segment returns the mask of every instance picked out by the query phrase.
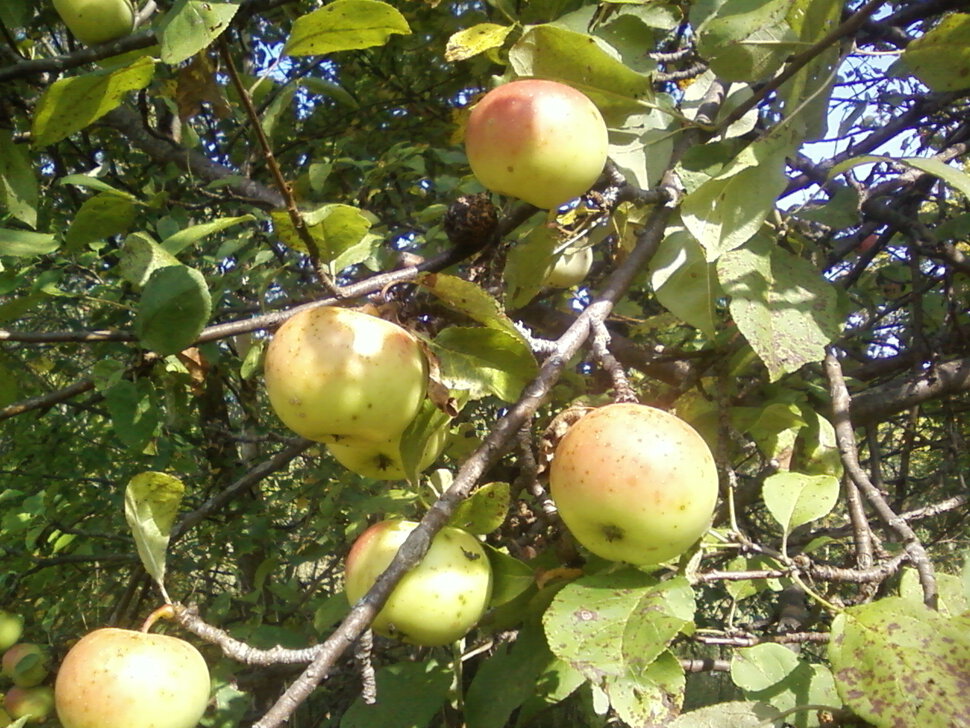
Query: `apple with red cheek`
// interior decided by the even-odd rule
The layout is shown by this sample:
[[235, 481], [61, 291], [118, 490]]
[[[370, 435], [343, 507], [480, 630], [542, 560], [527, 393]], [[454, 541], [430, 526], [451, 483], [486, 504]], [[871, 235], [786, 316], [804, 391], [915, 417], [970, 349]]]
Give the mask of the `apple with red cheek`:
[[47, 686], [38, 686], [30, 687], [14, 686], [8, 690], [4, 697], [3, 704], [4, 711], [15, 721], [21, 718], [26, 718], [26, 724], [41, 723], [47, 719], [54, 705], [53, 690]]
[[641, 404], [619, 403], [596, 408], [573, 425], [556, 446], [550, 470], [550, 494], [566, 527], [581, 545], [604, 559], [639, 565], [653, 565], [678, 557], [700, 539], [710, 526], [718, 492], [718, 474], [711, 451], [704, 440], [690, 425], [670, 413]]
[[2, 656], [2, 674], [13, 681], [15, 686], [26, 687], [33, 687], [43, 682], [48, 673], [48, 656], [45, 650], [38, 645], [30, 643], [20, 643], [10, 647]]

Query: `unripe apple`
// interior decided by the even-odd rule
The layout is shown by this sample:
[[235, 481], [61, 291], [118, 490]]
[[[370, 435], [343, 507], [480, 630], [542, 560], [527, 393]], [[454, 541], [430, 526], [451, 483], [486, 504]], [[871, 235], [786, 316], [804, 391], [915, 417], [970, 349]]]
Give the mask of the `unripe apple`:
[[280, 327], [267, 348], [264, 367], [266, 390], [273, 408], [285, 425], [298, 434], [318, 442], [372, 445], [399, 438], [418, 411], [426, 392], [428, 372], [425, 356], [416, 338], [397, 324], [357, 311], [333, 307], [318, 307], [298, 312]]
[[582, 282], [589, 273], [593, 260], [593, 252], [591, 247], [585, 247], [575, 252], [565, 252], [559, 256], [546, 275], [543, 281], [544, 285], [556, 288], [570, 288]]
[[28, 715], [27, 723], [39, 723], [44, 721], [50, 713], [54, 704], [53, 690], [47, 686], [25, 687], [16, 686], [8, 689], [3, 702], [4, 709], [14, 721]]
[[29, 643], [20, 643], [11, 647], [2, 655], [2, 674], [13, 681], [14, 685], [25, 687], [30, 687], [38, 685], [45, 679], [48, 673], [47, 665], [48, 657], [44, 649], [38, 645]]
[[[491, 594], [492, 572], [488, 557], [482, 545], [472, 534], [454, 527], [445, 527], [436, 534], [424, 559], [397, 584], [372, 625], [376, 632], [418, 645], [435, 646], [447, 644], [464, 636], [480, 619], [486, 610]], [[370, 527], [359, 536], [350, 551], [346, 562], [345, 589], [349, 602], [353, 604], [363, 597], [391, 562], [408, 535], [418, 524], [412, 521], [385, 520]]]
[[0, 728], [4, 728], [10, 724], [13, 720], [11, 716], [7, 713], [5, 709], [0, 708]]
[[5, 650], [16, 644], [22, 635], [24, 623], [24, 618], [22, 615], [0, 610], [0, 651]]
[[554, 208], [588, 191], [602, 171], [607, 157], [608, 135], [603, 117], [590, 99], [572, 87], [549, 80], [521, 80], [502, 85], [487, 93], [473, 109], [468, 119], [465, 135], [466, 154], [473, 172], [481, 184], [491, 191], [516, 197], [543, 209]]
[[709, 527], [718, 494], [718, 474], [712, 454], [704, 440], [688, 423], [664, 411], [643, 405], [624, 403], [602, 406], [583, 417], [569, 429], [556, 448], [550, 470], [550, 493], [564, 523], [579, 543], [601, 558], [639, 565], [655, 564], [679, 556], [701, 537]]
[[67, 27], [76, 38], [86, 45], [95, 45], [112, 41], [130, 34], [133, 30], [135, 18], [135, 10], [132, 0], [53, 0], [54, 7]]
[[[406, 477], [400, 451], [400, 438], [382, 443], [365, 443], [341, 442], [328, 444], [327, 449], [338, 462], [350, 471], [362, 476], [379, 480], [394, 480]], [[428, 438], [417, 467], [418, 472], [423, 471], [439, 458], [446, 443], [448, 432], [447, 427], [443, 427]]]
[[209, 702], [210, 682], [207, 666], [200, 653], [189, 643], [171, 636], [114, 628], [103, 628], [87, 634], [72, 647], [61, 664], [55, 683], [56, 712], [64, 728], [192, 728], [198, 724]]

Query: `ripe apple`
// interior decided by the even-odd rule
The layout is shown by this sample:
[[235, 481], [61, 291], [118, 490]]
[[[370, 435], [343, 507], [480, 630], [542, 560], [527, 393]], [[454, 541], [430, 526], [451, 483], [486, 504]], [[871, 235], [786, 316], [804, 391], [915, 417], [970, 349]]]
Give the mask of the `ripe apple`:
[[571, 427], [556, 447], [550, 470], [550, 494], [566, 526], [579, 543], [602, 558], [639, 565], [655, 564], [681, 555], [709, 528], [718, 493], [718, 475], [713, 457], [705, 441], [688, 423], [666, 412], [645, 405], [623, 403], [604, 406], [590, 412]]
[[285, 425], [298, 434], [318, 442], [372, 445], [399, 438], [418, 411], [426, 392], [428, 373], [426, 359], [419, 343], [413, 335], [394, 323], [357, 311], [333, 307], [319, 307], [298, 312], [281, 326], [267, 348], [264, 367], [266, 389], [272, 406]]
[[87, 45], [95, 45], [112, 41], [130, 34], [133, 30], [135, 18], [135, 9], [132, 0], [53, 0], [54, 7], [67, 27], [76, 38]]
[[482, 185], [491, 191], [516, 197], [543, 209], [554, 208], [586, 192], [602, 172], [607, 157], [608, 135], [603, 117], [590, 99], [574, 88], [554, 81], [532, 79], [516, 81], [499, 86], [486, 94], [473, 109], [468, 119], [465, 135], [466, 152], [472, 171]]
[[552, 266], [542, 281], [544, 285], [556, 288], [570, 288], [582, 282], [588, 274], [593, 262], [593, 253], [592, 248], [587, 246], [577, 251], [562, 253]]
[[[472, 534], [454, 527], [445, 527], [435, 536], [424, 559], [399, 582], [372, 625], [376, 632], [418, 645], [435, 646], [447, 644], [461, 638], [480, 620], [486, 609], [491, 595], [492, 573], [488, 557], [482, 545]], [[377, 523], [362, 533], [354, 543], [346, 560], [345, 589], [349, 603], [354, 604], [366, 593], [391, 562], [408, 535], [419, 524], [409, 521], [392, 519]]]
[[2, 656], [2, 674], [13, 681], [14, 685], [22, 687], [32, 687], [40, 684], [46, 677], [48, 673], [47, 665], [48, 657], [44, 649], [38, 645], [29, 643], [20, 643], [11, 647]]
[[16, 644], [22, 635], [24, 623], [24, 617], [21, 615], [2, 610], [0, 610], [0, 650], [5, 650]]
[[50, 713], [54, 703], [53, 690], [47, 686], [25, 687], [16, 686], [8, 690], [3, 701], [4, 710], [15, 720], [28, 715], [27, 723], [39, 723], [44, 721]]
[[57, 675], [54, 690], [57, 714], [64, 728], [194, 728], [201, 718], [209, 701], [210, 679], [206, 663], [199, 652], [187, 642], [171, 636], [114, 628], [102, 628], [88, 634], [76, 643], [65, 656]]
[[[383, 443], [364, 443], [340, 442], [328, 444], [327, 449], [338, 462], [350, 471], [362, 476], [379, 480], [393, 480], [406, 478], [400, 452], [400, 437]], [[439, 458], [446, 443], [448, 432], [447, 426], [431, 434], [427, 441], [418, 465], [418, 472], [423, 471]]]

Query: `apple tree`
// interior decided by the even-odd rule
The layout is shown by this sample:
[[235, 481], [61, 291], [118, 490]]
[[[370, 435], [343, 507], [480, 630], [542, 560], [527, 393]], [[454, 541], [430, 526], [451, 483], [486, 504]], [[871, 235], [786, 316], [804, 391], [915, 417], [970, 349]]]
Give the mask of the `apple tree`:
[[[967, 480], [970, 427], [970, 17], [959, 0], [729, 0], [520, 1], [376, 0], [4, 0], [0, 12], [0, 639], [5, 653], [0, 722], [140, 727], [170, 704], [172, 725], [257, 726], [540, 728], [547, 726], [970, 726], [970, 583]], [[205, 657], [189, 672], [157, 658], [170, 687], [135, 670], [92, 698], [80, 681], [108, 663], [99, 649], [68, 653], [86, 635], [142, 625]], [[130, 714], [111, 707], [106, 694], [144, 696]]]

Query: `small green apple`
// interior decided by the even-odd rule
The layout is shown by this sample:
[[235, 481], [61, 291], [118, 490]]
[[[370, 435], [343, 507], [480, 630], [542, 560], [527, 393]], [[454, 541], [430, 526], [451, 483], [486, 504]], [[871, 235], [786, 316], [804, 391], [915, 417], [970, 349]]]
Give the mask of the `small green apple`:
[[380, 444], [399, 438], [418, 412], [426, 393], [429, 369], [419, 341], [401, 326], [359, 311], [328, 306], [309, 309], [296, 313], [280, 327], [267, 348], [264, 366], [265, 386], [271, 405], [284, 424], [299, 435], [318, 442], [366, 445]]
[[602, 558], [639, 565], [656, 564], [681, 555], [709, 529], [718, 494], [718, 475], [713, 456], [705, 441], [690, 425], [668, 412], [638, 404], [623, 403], [603, 406], [582, 417], [567, 432], [556, 447], [550, 470], [550, 494], [564, 523], [579, 543]]
[[78, 40], [87, 45], [95, 45], [112, 41], [130, 34], [133, 30], [136, 12], [132, 0], [53, 0], [54, 7], [67, 27]]
[[[452, 527], [446, 527], [437, 533], [424, 559], [397, 584], [372, 625], [376, 632], [414, 644], [428, 646], [444, 645], [461, 638], [480, 620], [486, 609], [491, 595], [492, 573], [488, 557], [480, 541], [467, 531]], [[391, 562], [408, 535], [419, 524], [409, 521], [392, 519], [376, 523], [361, 534], [352, 547], [346, 560], [345, 591], [350, 603], [354, 604], [367, 592]]]
[[29, 643], [20, 643], [11, 647], [2, 656], [2, 674], [12, 680], [15, 685], [22, 687], [32, 687], [40, 684], [47, 677], [48, 671], [47, 667], [49, 659], [45, 650], [38, 645]]
[[[379, 480], [394, 480], [406, 477], [400, 451], [400, 438], [382, 443], [332, 443], [327, 445], [328, 450], [335, 460], [352, 472], [362, 476]], [[447, 440], [448, 428], [442, 427], [431, 434], [426, 443], [417, 468], [418, 472], [424, 471], [441, 456]]]
[[488, 92], [476, 105], [469, 116], [465, 134], [466, 153], [473, 173], [483, 186], [491, 191], [516, 197], [544, 209], [554, 208], [588, 191], [602, 171], [607, 158], [608, 132], [603, 117], [590, 99], [574, 88], [554, 81], [533, 79], [509, 82]]
[[593, 250], [588, 246], [576, 251], [565, 251], [558, 257], [544, 278], [543, 284], [555, 288], [571, 288], [582, 282], [588, 274], [593, 262]]
[[24, 617], [21, 615], [2, 610], [0, 610], [0, 651], [6, 650], [18, 642], [23, 632], [24, 622]]
[[57, 714], [64, 728], [194, 728], [203, 716], [209, 700], [210, 680], [207, 666], [201, 654], [188, 642], [171, 636], [114, 628], [103, 628], [87, 634], [70, 649], [59, 668], [54, 689]]
[[27, 723], [42, 723], [51, 712], [54, 704], [53, 690], [47, 686], [24, 687], [16, 686], [8, 690], [3, 701], [3, 707], [13, 720], [27, 716]]

